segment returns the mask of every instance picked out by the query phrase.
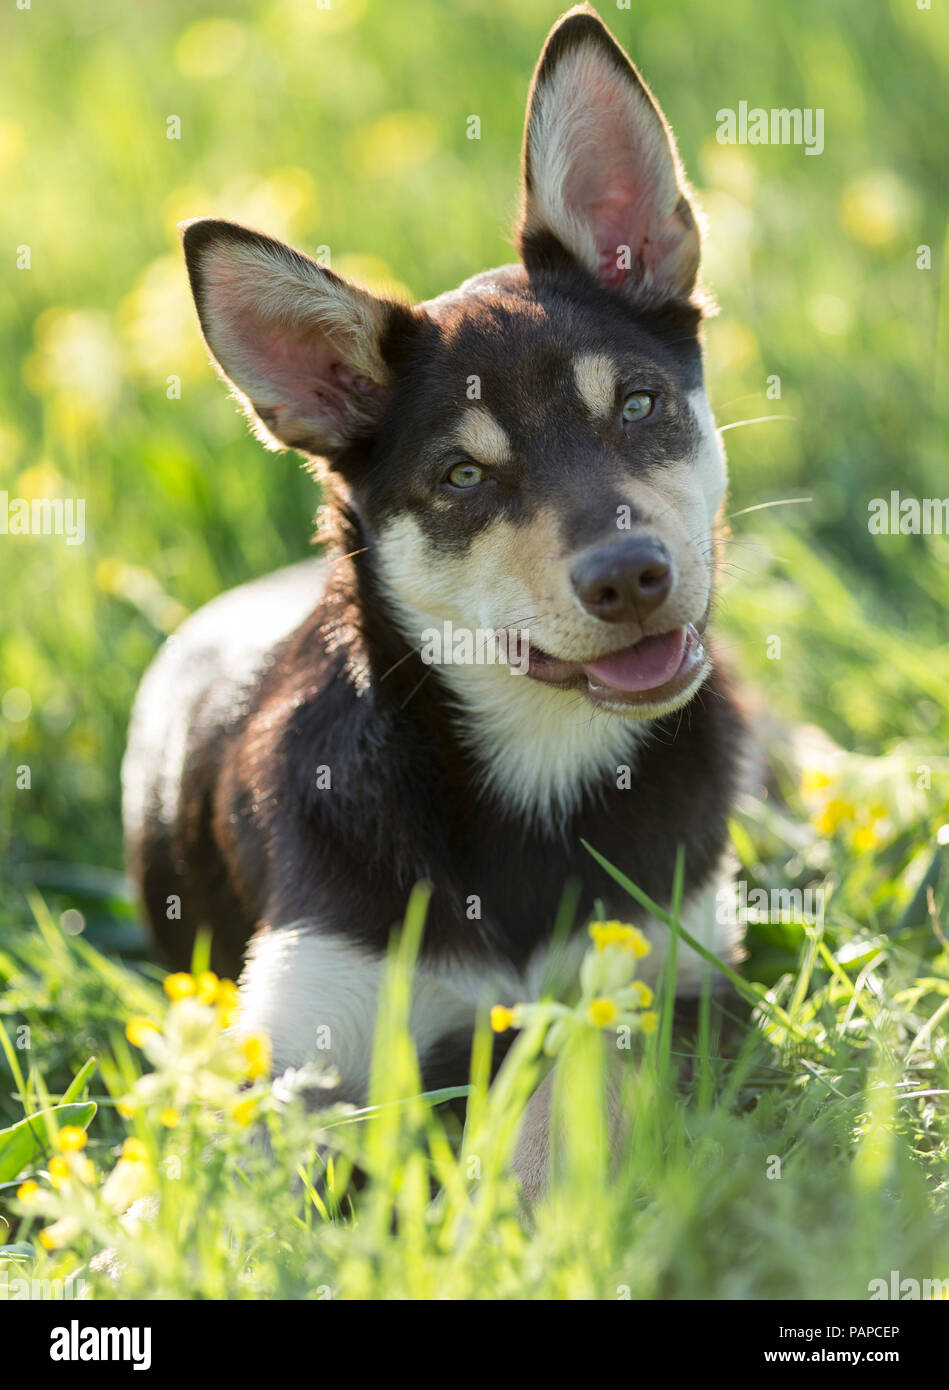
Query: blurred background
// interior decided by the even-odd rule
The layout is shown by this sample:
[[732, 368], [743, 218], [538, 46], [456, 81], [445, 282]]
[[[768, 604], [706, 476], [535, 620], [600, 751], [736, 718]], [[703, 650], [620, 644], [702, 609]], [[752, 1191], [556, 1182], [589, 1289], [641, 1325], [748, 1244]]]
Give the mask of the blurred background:
[[[24, 916], [17, 886], [30, 882], [79, 904], [106, 944], [132, 940], [132, 907], [122, 901], [119, 766], [133, 693], [152, 654], [184, 616], [222, 589], [307, 554], [317, 494], [294, 455], [270, 456], [253, 441], [209, 366], [194, 321], [174, 224], [201, 213], [239, 220], [314, 252], [328, 245], [334, 270], [423, 299], [513, 255], [508, 235], [517, 204], [519, 152], [527, 84], [547, 29], [562, 7], [554, 0], [374, 0], [122, 3], [118, 0], [51, 0], [23, 10], [5, 5], [0, 27], [6, 81], [0, 104], [0, 321], [0, 489], [13, 498], [86, 498], [85, 543], [68, 547], [62, 537], [0, 536], [0, 845], [9, 922]], [[787, 724], [817, 724], [847, 750], [912, 766], [945, 753], [949, 714], [947, 537], [869, 535], [868, 501], [882, 495], [946, 496], [946, 100], [949, 36], [946, 14], [908, 0], [634, 1], [600, 10], [659, 96], [709, 221], [705, 275], [722, 308], [707, 330], [710, 396], [722, 427], [770, 414], [793, 416], [729, 429], [732, 528], [718, 623], [722, 648], [763, 705]], [[717, 143], [717, 111], [749, 106], [823, 108], [825, 150]], [[945, 774], [919, 818], [931, 827], [947, 797]], [[481, 118], [481, 139], [467, 139], [469, 116]], [[773, 509], [746, 510], [788, 498], [811, 500]], [[930, 247], [931, 269], [918, 268], [919, 246]]]

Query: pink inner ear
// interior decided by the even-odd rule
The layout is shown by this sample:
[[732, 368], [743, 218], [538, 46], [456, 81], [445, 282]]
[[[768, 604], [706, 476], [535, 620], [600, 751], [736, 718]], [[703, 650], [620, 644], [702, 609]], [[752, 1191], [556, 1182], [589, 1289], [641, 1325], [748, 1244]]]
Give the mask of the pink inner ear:
[[[601, 282], [611, 287], [619, 287], [637, 263], [644, 263], [649, 242], [643, 216], [636, 218], [636, 200], [633, 192], [622, 188], [622, 179], [618, 176], [606, 184], [612, 191], [588, 206], [587, 212], [592, 222]], [[628, 256], [620, 250], [626, 247], [630, 248]]]
[[345, 398], [334, 375], [339, 358], [325, 337], [300, 331], [288, 325], [267, 322], [252, 312], [230, 305], [226, 311], [230, 331], [239, 342], [241, 354], [256, 379], [265, 383], [268, 390], [279, 394], [282, 400], [271, 408], [280, 411], [289, 406], [293, 413], [304, 418], [330, 417], [335, 424], [341, 423], [346, 413]]
[[386, 390], [348, 365], [331, 335], [268, 320], [241, 302], [239, 296], [230, 294], [218, 304], [231, 343], [236, 345], [245, 371], [253, 385], [248, 393], [255, 404], [274, 414], [279, 426], [293, 432], [293, 421], [314, 424], [331, 433], [344, 432], [354, 413], [359, 411], [358, 400], [381, 400]]
[[645, 272], [658, 273], [666, 257], [674, 252], [685, 230], [675, 213], [664, 220], [659, 220], [654, 203], [655, 192], [646, 174], [640, 187], [634, 186], [627, 173], [620, 174], [614, 170], [608, 173], [603, 182], [609, 191], [587, 203], [585, 212], [591, 223], [597, 252], [599, 277], [602, 283], [613, 288], [621, 286], [631, 271], [642, 277]]
[[684, 230], [675, 214], [664, 217], [661, 205], [675, 176], [666, 166], [665, 136], [658, 119], [638, 97], [632, 96], [627, 82], [602, 69], [585, 90], [587, 137], [575, 147], [563, 194], [570, 211], [593, 230], [599, 278], [606, 286], [620, 287], [631, 272], [657, 274], [665, 258], [674, 251]]

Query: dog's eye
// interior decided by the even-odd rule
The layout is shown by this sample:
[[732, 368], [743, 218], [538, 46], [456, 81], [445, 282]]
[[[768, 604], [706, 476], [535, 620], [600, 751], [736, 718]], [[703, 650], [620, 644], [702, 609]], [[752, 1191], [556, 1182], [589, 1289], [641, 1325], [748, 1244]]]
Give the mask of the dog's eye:
[[622, 418], [625, 423], [635, 422], [643, 419], [653, 413], [657, 398], [655, 393], [647, 391], [635, 391], [625, 397], [622, 407]]
[[476, 486], [485, 479], [485, 472], [481, 467], [469, 460], [464, 460], [456, 463], [449, 469], [445, 476], [444, 481], [453, 487], [459, 489], [468, 489]]

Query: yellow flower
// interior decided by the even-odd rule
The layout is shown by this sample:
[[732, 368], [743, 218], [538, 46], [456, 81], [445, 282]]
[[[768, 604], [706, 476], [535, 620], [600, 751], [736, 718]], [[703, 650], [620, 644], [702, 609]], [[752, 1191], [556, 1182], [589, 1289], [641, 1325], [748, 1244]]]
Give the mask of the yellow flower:
[[67, 1160], [61, 1155], [55, 1155], [50, 1159], [49, 1166], [50, 1181], [53, 1187], [59, 1191], [70, 1178], [70, 1169]]
[[241, 1040], [241, 1049], [245, 1062], [245, 1071], [248, 1078], [255, 1079], [267, 1074], [270, 1064], [270, 1046], [268, 1038], [262, 1034], [249, 1034]]
[[124, 1140], [121, 1152], [121, 1159], [134, 1163], [148, 1163], [148, 1152], [143, 1142], [134, 1137], [129, 1137]]
[[250, 1123], [254, 1117], [257, 1106], [256, 1098], [250, 1097], [234, 1104], [231, 1111], [232, 1117], [240, 1124], [244, 1125]]
[[512, 1026], [514, 1017], [513, 1010], [505, 1006], [496, 1005], [491, 1008], [490, 1019], [490, 1025], [493, 1031], [499, 1033], [506, 1031]]
[[840, 798], [830, 798], [819, 813], [812, 818], [812, 823], [821, 835], [828, 836], [833, 836], [843, 822], [854, 819], [856, 815], [856, 807], [851, 803]]
[[240, 1001], [240, 994], [236, 985], [231, 980], [220, 980], [218, 987], [216, 1001], [220, 1026], [225, 1029], [230, 1026], [236, 1016]]
[[118, 1114], [124, 1118], [131, 1118], [135, 1112], [135, 1106], [132, 1098], [126, 1097], [117, 1101], [116, 1108]]
[[195, 994], [201, 1003], [212, 1004], [216, 1001], [220, 987], [220, 983], [216, 974], [211, 971], [204, 971], [196, 979]]
[[601, 997], [591, 1001], [588, 1011], [588, 1017], [593, 1024], [598, 1027], [604, 1027], [611, 1023], [617, 1016], [618, 1011], [614, 1002], [610, 999]]
[[137, 1016], [129, 1019], [125, 1031], [127, 1039], [133, 1046], [141, 1048], [149, 1036], [160, 1031], [155, 1023], [147, 1018]]
[[169, 998], [174, 1001], [189, 997], [195, 993], [196, 983], [193, 976], [185, 972], [177, 972], [166, 977], [164, 984], [164, 989]]
[[75, 1216], [67, 1215], [56, 1221], [53, 1225], [42, 1230], [39, 1234], [39, 1239], [42, 1245], [48, 1250], [60, 1248], [75, 1238], [81, 1232], [81, 1225]]
[[40, 1190], [39, 1184], [32, 1180], [27, 1180], [18, 1187], [16, 1194], [17, 1198], [22, 1202], [28, 1204], [32, 1203]]
[[76, 1126], [64, 1126], [59, 1132], [57, 1138], [58, 1147], [64, 1152], [75, 1152], [84, 1148], [87, 1142], [87, 1134], [83, 1128]]
[[175, 1128], [180, 1122], [180, 1116], [179, 1112], [169, 1106], [161, 1112], [160, 1121], [163, 1126], [169, 1128]]
[[653, 1002], [654, 995], [652, 989], [644, 983], [640, 981], [634, 981], [632, 986], [638, 994], [640, 1007], [647, 1010]]
[[646, 1034], [651, 1034], [655, 1033], [658, 1025], [659, 1017], [657, 1012], [643, 1012], [639, 1017], [640, 1031]]
[[638, 959], [646, 956], [652, 949], [651, 944], [640, 929], [630, 924], [624, 924], [612, 919], [612, 921], [592, 922], [589, 927], [589, 933], [598, 951], [602, 951], [611, 946], [617, 946], [624, 950], [632, 952]]
[[871, 850], [880, 843], [880, 838], [873, 825], [865, 824], [855, 830], [852, 841], [854, 848], [859, 851], [867, 851]]
[[804, 795], [811, 795], [824, 789], [831, 784], [831, 778], [824, 770], [817, 768], [805, 768], [801, 775], [801, 790]]

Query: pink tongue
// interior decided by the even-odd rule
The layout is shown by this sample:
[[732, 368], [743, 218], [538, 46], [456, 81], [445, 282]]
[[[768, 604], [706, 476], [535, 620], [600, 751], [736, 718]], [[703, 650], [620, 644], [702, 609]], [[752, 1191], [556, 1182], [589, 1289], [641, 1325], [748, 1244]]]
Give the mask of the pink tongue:
[[599, 683], [622, 691], [644, 691], [664, 684], [674, 676], [682, 663], [686, 642], [685, 627], [669, 633], [644, 638], [633, 646], [585, 664], [584, 670]]

